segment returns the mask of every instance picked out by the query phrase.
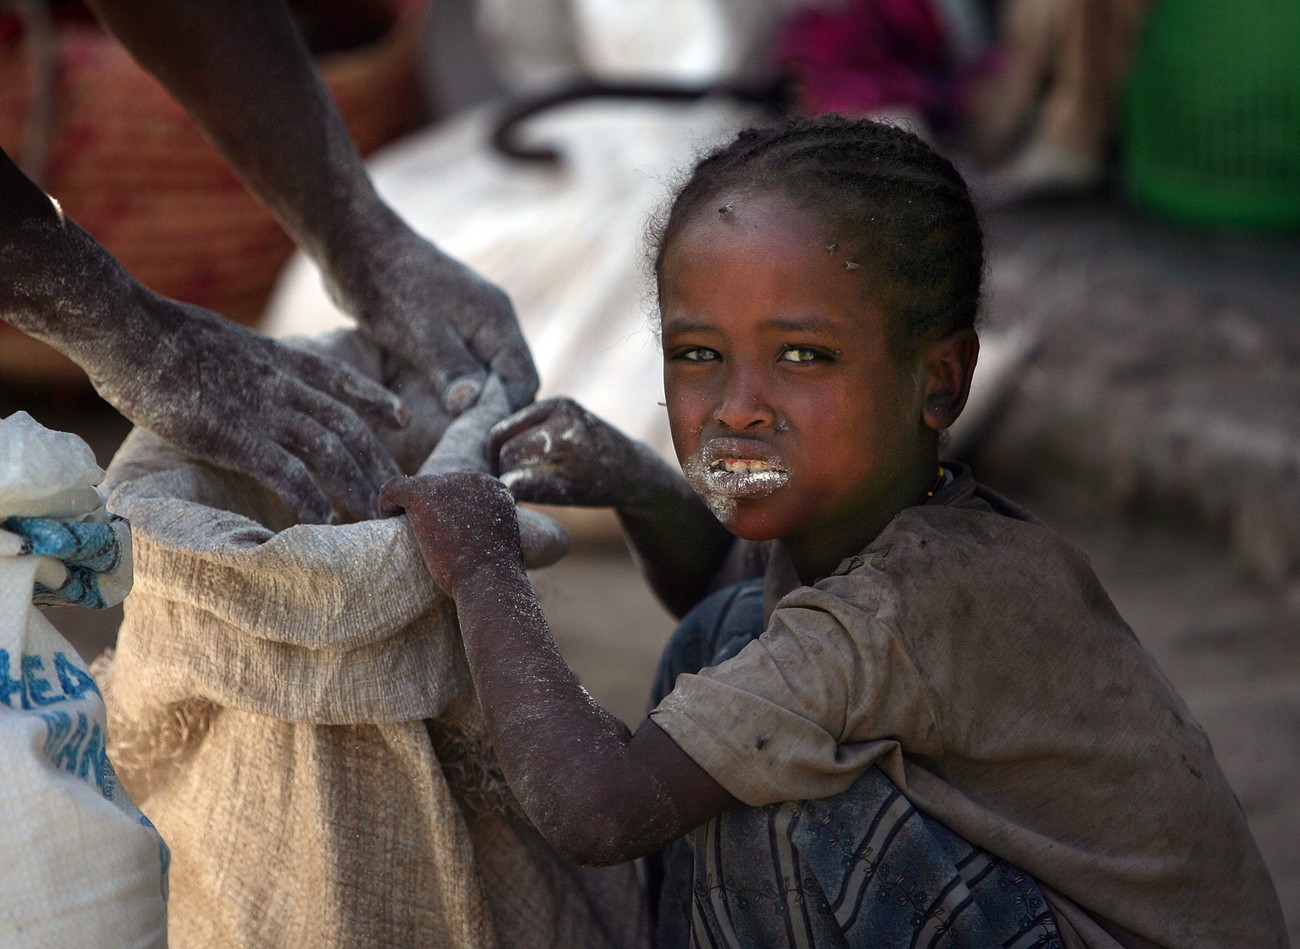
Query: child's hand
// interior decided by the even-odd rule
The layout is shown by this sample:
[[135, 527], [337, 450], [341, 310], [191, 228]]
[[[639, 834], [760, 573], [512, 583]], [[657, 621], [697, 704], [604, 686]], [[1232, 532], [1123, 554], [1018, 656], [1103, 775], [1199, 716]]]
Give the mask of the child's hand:
[[509, 564], [523, 572], [523, 562], [515, 503], [509, 492], [499, 480], [481, 472], [458, 472], [442, 475], [392, 478], [380, 491], [380, 512], [388, 517], [405, 511], [410, 520], [431, 575], [440, 588], [454, 597], [459, 584], [488, 563]]
[[489, 433], [487, 450], [489, 462], [517, 499], [533, 503], [601, 507], [622, 507], [631, 502], [649, 473], [638, 444], [567, 397], [539, 401], [497, 424]]
[[613, 507], [644, 574], [663, 603], [680, 617], [704, 596], [734, 540], [698, 497], [678, 469], [668, 464], [652, 448], [623, 434], [567, 398], [539, 402], [496, 424], [488, 433], [487, 458], [516, 499], [533, 503]]

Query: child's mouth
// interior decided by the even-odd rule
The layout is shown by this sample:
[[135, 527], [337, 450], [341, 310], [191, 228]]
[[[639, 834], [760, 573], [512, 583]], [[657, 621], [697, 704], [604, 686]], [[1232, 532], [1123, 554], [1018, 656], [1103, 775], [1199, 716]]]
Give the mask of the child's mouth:
[[725, 496], [738, 499], [754, 499], [768, 496], [784, 486], [789, 480], [789, 471], [777, 463], [756, 459], [723, 457], [709, 463], [706, 476], [708, 485], [711, 490]]

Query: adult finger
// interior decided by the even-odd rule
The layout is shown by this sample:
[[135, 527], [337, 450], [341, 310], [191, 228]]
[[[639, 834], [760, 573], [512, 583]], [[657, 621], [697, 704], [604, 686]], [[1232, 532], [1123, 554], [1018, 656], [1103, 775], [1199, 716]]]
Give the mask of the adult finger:
[[432, 354], [433, 364], [429, 373], [434, 390], [438, 394], [445, 409], [453, 415], [458, 415], [476, 403], [487, 378], [487, 370], [485, 364], [477, 358], [448, 324], [438, 332], [436, 352]]
[[297, 513], [301, 522], [307, 524], [331, 523], [335, 520], [331, 503], [312, 477], [308, 469], [298, 457], [276, 444], [268, 443], [238, 465], [230, 465], [255, 480], [274, 493]]
[[532, 401], [538, 385], [536, 368], [510, 298], [503, 288], [472, 275], [463, 307], [457, 310], [449, 322], [459, 327], [477, 364], [497, 375], [504, 382], [508, 403], [512, 409], [521, 407]]
[[451, 370], [441, 371], [435, 374], [437, 378], [436, 389], [440, 394], [442, 404], [445, 410], [454, 415], [461, 414], [477, 403], [487, 376], [486, 370], [474, 368], [466, 372], [458, 374]]
[[[314, 390], [300, 387], [295, 389], [286, 408], [296, 410], [297, 417], [285, 425], [302, 424], [296, 419], [308, 419], [328, 433], [329, 437], [364, 474], [372, 498], [380, 486], [399, 471], [397, 464], [372, 431], [350, 407], [327, 397]], [[310, 452], [325, 449], [306, 444], [303, 449]], [[318, 432], [318, 437], [325, 437]]]
[[375, 480], [359, 465], [355, 456], [338, 436], [314, 419], [293, 411], [280, 418], [275, 437], [280, 446], [299, 459], [318, 483], [337, 505], [357, 519], [366, 519], [371, 515], [380, 484], [386, 479]]
[[498, 338], [495, 342], [494, 351], [486, 356], [492, 371], [502, 379], [511, 408], [517, 409], [527, 405], [535, 398], [539, 383], [539, 377], [534, 360], [520, 329], [516, 325], [506, 328], [504, 339]]
[[403, 428], [410, 422], [410, 410], [398, 396], [344, 362], [293, 346], [282, 345], [291, 367], [305, 384], [323, 392], [346, 405], [359, 415], [374, 424], [389, 428]]

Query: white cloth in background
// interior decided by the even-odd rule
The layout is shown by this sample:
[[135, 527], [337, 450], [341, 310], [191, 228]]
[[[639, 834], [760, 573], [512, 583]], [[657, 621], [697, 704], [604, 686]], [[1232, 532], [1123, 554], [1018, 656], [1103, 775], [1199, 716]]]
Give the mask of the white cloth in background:
[[[560, 169], [539, 168], [499, 157], [487, 148], [495, 110], [484, 106], [414, 135], [378, 154], [369, 165], [379, 192], [420, 232], [509, 292], [541, 375], [541, 397], [565, 394], [675, 462], [663, 406], [661, 357], [654, 328], [643, 240], [648, 217], [665, 201], [674, 177], [688, 168], [699, 149], [723, 140], [751, 114], [734, 103], [712, 101], [689, 104], [595, 100], [558, 108], [527, 122], [527, 137], [558, 146], [567, 159]], [[780, 15], [798, 4], [793, 0], [477, 0], [478, 30], [497, 67], [514, 90], [538, 89], [569, 76], [706, 81], [761, 69], [770, 34]], [[270, 304], [262, 328], [271, 335], [314, 335], [350, 323], [327, 298], [315, 267], [300, 253], [291, 261]]]
[[[558, 147], [566, 161], [556, 169], [506, 159], [488, 149], [496, 107], [485, 105], [412, 135], [372, 156], [369, 166], [378, 191], [420, 233], [509, 292], [541, 376], [540, 397], [566, 395], [675, 463], [663, 402], [662, 369], [644, 239], [648, 218], [662, 207], [699, 152], [722, 141], [757, 117], [751, 109], [723, 99], [681, 103], [596, 99], [559, 107], [527, 121], [521, 138]], [[772, 31], [783, 13], [803, 4], [794, 0], [479, 0], [479, 27], [501, 71], [516, 90], [544, 88], [568, 75], [696, 81], [747, 75], [761, 69]], [[272, 336], [316, 335], [351, 323], [328, 298], [315, 266], [300, 251], [285, 268], [261, 327]], [[983, 334], [981, 363], [966, 411], [953, 431], [952, 452], [985, 418], [1030, 347], [1026, 334]]]
[[[0, 753], [5, 765], [0, 785], [0, 823], [6, 857], [0, 864], [0, 929], [5, 947], [63, 946], [142, 947], [166, 944], [167, 847], [121, 786], [108, 759], [105, 707], [96, 683], [71, 644], [32, 605], [34, 584], [54, 564], [24, 551], [23, 538], [0, 529]], [[95, 487], [104, 476], [89, 447], [78, 436], [47, 430], [21, 411], [0, 422], [0, 521], [15, 516], [67, 520], [104, 519], [103, 501]], [[115, 603], [129, 590], [130, 556], [116, 584], [105, 584], [103, 592]]]
[[[689, 163], [696, 147], [719, 139], [741, 119], [742, 111], [731, 103], [703, 102], [692, 105], [587, 102], [548, 112], [529, 123], [529, 137], [560, 147], [565, 165], [553, 170], [510, 161], [486, 150], [492, 114], [482, 108], [416, 135], [387, 150], [370, 165], [377, 188], [420, 232], [509, 292], [541, 375], [541, 396], [569, 395], [598, 415], [674, 460], [663, 402], [661, 357], [653, 321], [642, 239], [649, 214], [663, 202], [673, 170]], [[328, 299], [314, 266], [301, 254], [291, 261], [270, 306], [263, 329], [272, 335], [312, 334], [351, 323]]]
[[749, 74], [765, 68], [771, 34], [782, 15], [799, 7], [836, 5], [841, 0], [477, 0], [479, 32], [509, 84], [528, 89], [574, 73], [606, 79], [652, 77], [685, 82], [703, 82]]

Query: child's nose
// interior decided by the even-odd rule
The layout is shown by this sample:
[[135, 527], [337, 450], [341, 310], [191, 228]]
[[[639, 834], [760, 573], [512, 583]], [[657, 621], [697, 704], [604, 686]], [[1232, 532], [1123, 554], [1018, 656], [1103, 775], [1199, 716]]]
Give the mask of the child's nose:
[[729, 375], [723, 397], [715, 414], [718, 421], [732, 430], [741, 431], [776, 424], [776, 414], [768, 398], [759, 373], [743, 371], [733, 371]]

